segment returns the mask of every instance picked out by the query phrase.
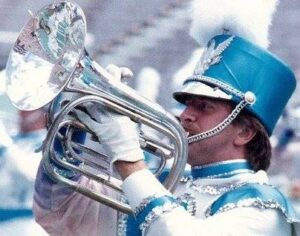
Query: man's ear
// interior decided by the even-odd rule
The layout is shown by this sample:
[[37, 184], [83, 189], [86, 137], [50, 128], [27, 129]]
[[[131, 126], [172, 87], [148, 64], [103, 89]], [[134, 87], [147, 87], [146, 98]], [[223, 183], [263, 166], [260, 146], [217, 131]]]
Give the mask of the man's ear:
[[237, 134], [234, 140], [234, 144], [238, 146], [241, 146], [246, 144], [251, 141], [256, 134], [256, 131], [248, 127], [241, 127], [237, 129]]

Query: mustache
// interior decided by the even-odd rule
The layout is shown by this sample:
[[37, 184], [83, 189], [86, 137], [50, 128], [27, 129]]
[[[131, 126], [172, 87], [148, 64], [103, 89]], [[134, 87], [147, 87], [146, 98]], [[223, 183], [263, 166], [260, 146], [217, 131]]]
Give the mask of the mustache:
[[188, 128], [185, 128], [184, 126], [185, 133], [186, 131], [186, 136], [189, 137], [197, 134], [201, 132]]

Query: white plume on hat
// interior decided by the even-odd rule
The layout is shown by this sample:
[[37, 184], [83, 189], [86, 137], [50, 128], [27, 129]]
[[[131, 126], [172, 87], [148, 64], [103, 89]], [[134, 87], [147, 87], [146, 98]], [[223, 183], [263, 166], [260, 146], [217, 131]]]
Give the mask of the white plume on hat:
[[191, 5], [192, 9], [192, 23], [190, 31], [191, 36], [202, 46], [206, 46], [209, 40], [215, 36], [224, 32], [224, 30], [229, 31], [229, 34], [242, 37], [264, 48], [269, 47], [268, 32], [272, 20], [272, 16], [275, 11], [278, 4], [278, 0], [194, 0]]

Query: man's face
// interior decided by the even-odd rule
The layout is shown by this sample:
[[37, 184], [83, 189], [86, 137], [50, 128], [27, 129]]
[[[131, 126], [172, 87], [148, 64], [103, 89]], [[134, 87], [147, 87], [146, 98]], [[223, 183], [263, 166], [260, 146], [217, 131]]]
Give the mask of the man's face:
[[[223, 121], [232, 111], [232, 107], [230, 103], [226, 101], [219, 100], [203, 97], [196, 97], [194, 96], [187, 99], [186, 102], [187, 107], [180, 116], [180, 120], [184, 128], [189, 134], [189, 136], [195, 135], [209, 130], [215, 127]], [[189, 154], [188, 163], [193, 166], [196, 165], [208, 164], [213, 162], [226, 160], [227, 156], [234, 155], [234, 147], [233, 140], [237, 132], [236, 128], [231, 124], [217, 135], [200, 141], [189, 144]]]

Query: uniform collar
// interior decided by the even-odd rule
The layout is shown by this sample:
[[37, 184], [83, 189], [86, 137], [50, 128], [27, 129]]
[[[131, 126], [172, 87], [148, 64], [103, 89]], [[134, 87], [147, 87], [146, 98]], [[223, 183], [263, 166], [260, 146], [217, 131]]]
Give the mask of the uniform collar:
[[247, 160], [243, 159], [235, 159], [237, 160], [232, 160], [219, 162], [206, 165], [192, 167], [191, 172], [192, 176], [194, 179], [199, 178], [226, 178], [231, 177], [237, 174], [246, 173], [254, 173], [254, 171], [250, 164]]

